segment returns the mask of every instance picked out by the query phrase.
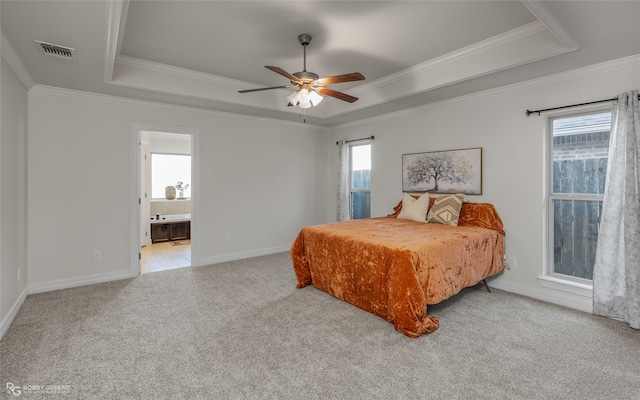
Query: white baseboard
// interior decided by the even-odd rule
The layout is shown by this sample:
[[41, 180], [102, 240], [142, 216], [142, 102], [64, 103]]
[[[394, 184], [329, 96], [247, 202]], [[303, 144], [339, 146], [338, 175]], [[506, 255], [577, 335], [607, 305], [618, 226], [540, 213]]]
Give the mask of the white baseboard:
[[236, 253], [227, 254], [225, 255], [202, 258], [200, 260], [200, 265], [196, 266], [203, 266], [244, 259], [267, 255], [290, 251], [291, 245], [284, 245], [286, 246], [281, 246]]
[[22, 292], [18, 298], [14, 303], [5, 319], [2, 322], [0, 326], [0, 341], [4, 336], [4, 335], [8, 330], [17, 315], [18, 312], [22, 306], [27, 296], [27, 287]]
[[131, 278], [129, 269], [103, 274], [91, 275], [59, 280], [34, 284], [28, 286], [28, 294], [34, 294], [75, 287], [95, 284], [118, 280]]
[[526, 286], [497, 280], [492, 280], [489, 286], [502, 290], [522, 295], [547, 302], [590, 313], [594, 312], [593, 311], [592, 299], [587, 297], [581, 296], [563, 295], [565, 296], [554, 296], [547, 293], [540, 292]]

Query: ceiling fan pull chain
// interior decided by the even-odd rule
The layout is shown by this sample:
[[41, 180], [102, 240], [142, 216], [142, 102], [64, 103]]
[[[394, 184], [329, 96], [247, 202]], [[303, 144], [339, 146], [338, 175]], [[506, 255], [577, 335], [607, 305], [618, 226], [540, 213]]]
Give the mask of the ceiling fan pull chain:
[[299, 110], [299, 118], [300, 116], [303, 120], [303, 123], [306, 123], [306, 120], [305, 109], [300, 107]]

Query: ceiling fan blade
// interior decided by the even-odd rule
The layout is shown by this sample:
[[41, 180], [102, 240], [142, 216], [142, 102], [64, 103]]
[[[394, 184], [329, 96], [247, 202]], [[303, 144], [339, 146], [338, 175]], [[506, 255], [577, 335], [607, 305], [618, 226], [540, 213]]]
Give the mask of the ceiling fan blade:
[[362, 74], [358, 72], [353, 72], [355, 73], [343, 74], [344, 75], [331, 76], [318, 79], [316, 82], [320, 84], [325, 85], [340, 83], [351, 82], [356, 81], [365, 80], [365, 78]]
[[299, 78], [289, 73], [278, 67], [272, 66], [266, 66], [264, 67], [283, 76], [294, 82], [299, 82], [300, 80]]
[[341, 92], [337, 91], [324, 87], [319, 87], [314, 89], [319, 93], [339, 99], [347, 102], [352, 103], [358, 100], [358, 98]]
[[251, 89], [237, 91], [240, 93], [246, 93], [260, 91], [276, 89], [284, 88], [288, 88], [293, 87], [290, 85], [284, 85], [280, 86], [270, 87]]

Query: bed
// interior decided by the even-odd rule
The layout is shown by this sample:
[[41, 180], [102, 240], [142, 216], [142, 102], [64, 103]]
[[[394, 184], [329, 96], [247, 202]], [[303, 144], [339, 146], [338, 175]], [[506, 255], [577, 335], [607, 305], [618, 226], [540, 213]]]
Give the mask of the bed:
[[460, 208], [458, 226], [410, 221], [398, 218], [402, 203], [395, 207], [395, 213], [382, 217], [341, 222], [302, 228], [291, 247], [291, 257], [299, 288], [310, 285], [393, 323], [396, 330], [410, 337], [416, 337], [437, 330], [439, 322], [435, 317], [427, 315], [427, 305], [436, 304], [456, 294], [466, 287], [474, 286], [488, 277], [502, 272], [504, 265], [504, 232], [502, 222], [492, 204], [463, 202]]

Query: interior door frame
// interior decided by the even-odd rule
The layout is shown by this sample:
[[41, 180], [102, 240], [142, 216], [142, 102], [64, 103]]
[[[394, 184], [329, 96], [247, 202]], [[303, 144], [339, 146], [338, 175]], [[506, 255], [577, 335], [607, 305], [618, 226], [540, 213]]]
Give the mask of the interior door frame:
[[[140, 140], [138, 159], [139, 173], [138, 189], [141, 199], [141, 203], [139, 219], [140, 225], [139, 237], [141, 247], [144, 245], [151, 245], [151, 225], [146, 230], [144, 226], [149, 221], [150, 209], [149, 192], [146, 190], [149, 185], [149, 178], [148, 176], [150, 171], [149, 167], [150, 163], [149, 154], [149, 143], [142, 140]], [[148, 216], [145, 219], [144, 215]]]
[[130, 138], [131, 170], [130, 201], [130, 235], [131, 239], [130, 256], [130, 277], [137, 277], [140, 272], [141, 245], [140, 238], [140, 201], [140, 154], [139, 147], [141, 140], [141, 131], [148, 131], [191, 135], [191, 201], [192, 205], [191, 216], [191, 267], [200, 266], [199, 247], [199, 225], [198, 221], [199, 209], [199, 129], [195, 128], [154, 123], [132, 122]]

